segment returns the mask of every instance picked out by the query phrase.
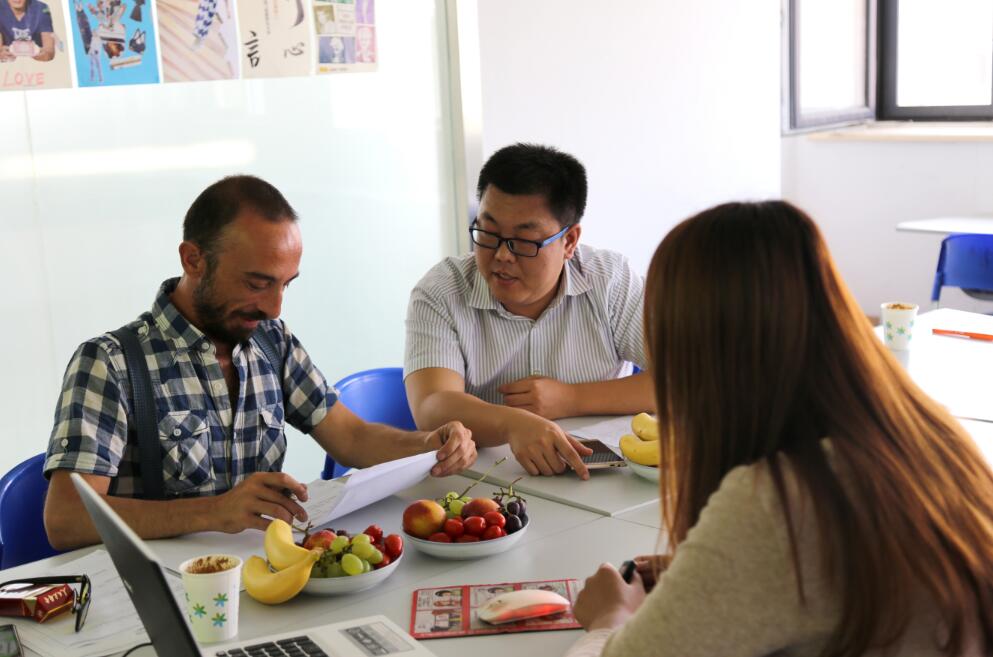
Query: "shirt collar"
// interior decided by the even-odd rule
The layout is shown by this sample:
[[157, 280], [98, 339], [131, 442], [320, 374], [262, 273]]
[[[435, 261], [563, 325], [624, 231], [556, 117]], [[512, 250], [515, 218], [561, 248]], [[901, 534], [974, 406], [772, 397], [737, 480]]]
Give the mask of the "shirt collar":
[[[588, 278], [583, 274], [579, 248], [577, 248], [572, 259], [566, 261], [563, 274], [563, 280], [556, 295], [548, 307], [554, 307], [559, 304], [564, 296], [577, 296], [592, 290], [592, 285]], [[481, 310], [502, 310], [501, 304], [494, 298], [484, 277], [475, 265], [475, 258], [471, 255], [473, 263], [473, 283], [467, 299], [469, 306]]]
[[180, 279], [174, 278], [164, 281], [160, 287], [151, 311], [153, 321], [166, 339], [172, 343], [174, 353], [195, 349], [201, 349], [204, 342], [209, 340], [204, 333], [190, 323], [179, 311], [171, 301], [170, 296], [174, 291]]

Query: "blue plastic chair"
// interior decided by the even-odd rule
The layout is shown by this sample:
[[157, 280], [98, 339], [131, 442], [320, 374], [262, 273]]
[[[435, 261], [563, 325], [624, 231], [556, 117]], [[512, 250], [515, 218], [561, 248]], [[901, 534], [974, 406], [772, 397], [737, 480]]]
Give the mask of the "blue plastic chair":
[[0, 541], [3, 547], [0, 567], [5, 569], [58, 554], [48, 541], [43, 521], [43, 511], [49, 483], [42, 472], [46, 454], [39, 454], [17, 465], [0, 479]]
[[[335, 386], [339, 393], [339, 400], [353, 412], [365, 421], [385, 424], [401, 429], [411, 431], [417, 429], [410, 410], [403, 380], [402, 367], [387, 367], [357, 372], [338, 381]], [[328, 479], [339, 476], [349, 469], [337, 463], [327, 455], [321, 478]]]
[[942, 243], [931, 296], [932, 302], [938, 302], [942, 287], [948, 286], [961, 288], [963, 292], [972, 297], [987, 300], [993, 299], [993, 235], [959, 234], [946, 237]]

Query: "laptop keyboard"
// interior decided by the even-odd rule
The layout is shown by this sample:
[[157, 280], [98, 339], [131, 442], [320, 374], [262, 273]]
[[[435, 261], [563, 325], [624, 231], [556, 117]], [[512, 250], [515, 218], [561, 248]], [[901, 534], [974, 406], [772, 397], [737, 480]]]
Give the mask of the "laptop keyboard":
[[266, 642], [233, 649], [216, 653], [216, 657], [329, 657], [326, 653], [307, 636], [300, 636], [270, 642]]

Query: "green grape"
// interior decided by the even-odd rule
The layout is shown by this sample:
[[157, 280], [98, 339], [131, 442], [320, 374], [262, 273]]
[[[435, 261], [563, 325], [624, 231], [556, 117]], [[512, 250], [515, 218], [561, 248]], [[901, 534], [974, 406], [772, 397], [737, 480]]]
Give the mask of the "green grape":
[[363, 560], [353, 554], [345, 554], [342, 558], [341, 567], [345, 573], [352, 576], [362, 574], [364, 571]]
[[458, 499], [464, 504], [468, 503], [472, 498], [467, 495], [465, 495]]
[[346, 575], [342, 567], [341, 563], [334, 561], [328, 566], [327, 571], [327, 577], [342, 577]]
[[450, 491], [445, 495], [445, 499], [452, 500], [459, 498], [458, 492]]
[[360, 533], [351, 538], [351, 545], [355, 546], [362, 543], [367, 544], [371, 543], [371, 538], [368, 534]]
[[374, 551], [378, 550], [368, 543], [360, 543], [352, 546], [351, 553], [361, 559], [368, 559]]
[[363, 572], [365, 573], [369, 572], [373, 569], [372, 568], [371, 564], [367, 561], [366, 560], [362, 560], [363, 568]]
[[349, 544], [349, 538], [346, 536], [338, 536], [331, 542], [330, 550], [332, 554], [340, 554]]
[[449, 507], [449, 511], [454, 515], [451, 517], [456, 517], [460, 516], [463, 508], [466, 503], [461, 500], [457, 500], [450, 501]]
[[317, 562], [312, 565], [311, 576], [313, 578], [321, 578], [325, 577], [324, 570], [323, 566], [321, 562]]
[[373, 547], [372, 553], [367, 559], [371, 565], [377, 565], [383, 561], [383, 555], [381, 551]]

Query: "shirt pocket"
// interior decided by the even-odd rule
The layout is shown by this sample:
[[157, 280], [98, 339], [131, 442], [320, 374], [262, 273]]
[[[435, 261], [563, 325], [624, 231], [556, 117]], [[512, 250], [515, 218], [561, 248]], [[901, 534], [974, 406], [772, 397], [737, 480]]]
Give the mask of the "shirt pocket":
[[169, 412], [159, 420], [159, 436], [163, 452], [163, 471], [164, 487], [167, 494], [177, 495], [187, 493], [210, 482], [214, 478], [210, 453], [210, 434], [205, 412], [185, 410]]
[[259, 429], [260, 433], [259, 448], [257, 459], [257, 472], [280, 471], [285, 455], [287, 444], [284, 430], [285, 424], [283, 407], [279, 403], [270, 407], [259, 407]]

